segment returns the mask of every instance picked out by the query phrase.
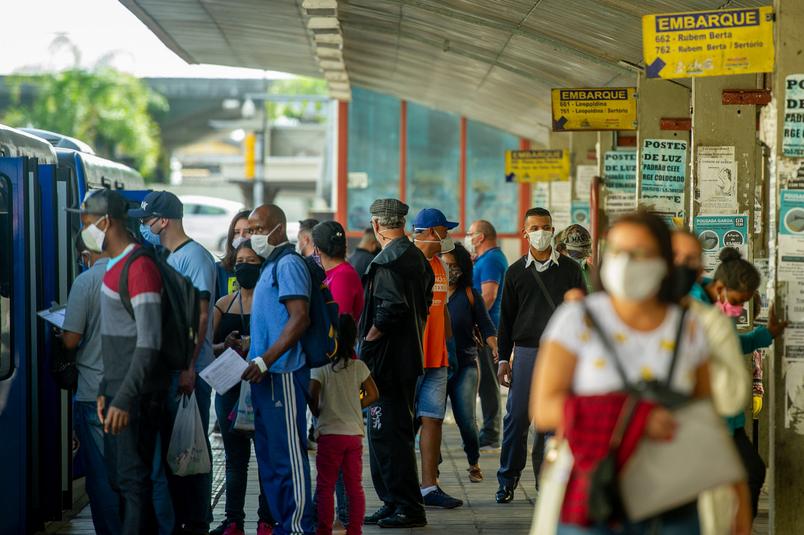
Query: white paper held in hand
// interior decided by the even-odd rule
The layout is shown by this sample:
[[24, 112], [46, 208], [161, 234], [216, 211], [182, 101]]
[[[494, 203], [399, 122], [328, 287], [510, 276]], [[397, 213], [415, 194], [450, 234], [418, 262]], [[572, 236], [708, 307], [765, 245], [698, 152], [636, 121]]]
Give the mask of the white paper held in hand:
[[240, 383], [242, 374], [248, 368], [248, 363], [234, 350], [229, 348], [198, 374], [218, 393], [224, 394], [236, 385]]

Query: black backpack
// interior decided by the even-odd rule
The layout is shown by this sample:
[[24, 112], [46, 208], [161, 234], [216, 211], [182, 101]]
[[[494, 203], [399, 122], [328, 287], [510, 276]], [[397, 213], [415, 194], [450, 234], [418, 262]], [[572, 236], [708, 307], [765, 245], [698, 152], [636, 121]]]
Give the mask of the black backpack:
[[141, 256], [147, 256], [155, 262], [162, 280], [162, 342], [159, 355], [170, 370], [186, 370], [190, 366], [198, 340], [200, 317], [200, 293], [193, 285], [191, 280], [168, 264], [165, 257], [146, 247], [138, 247], [129, 257], [122, 268], [119, 286], [119, 293], [123, 306], [133, 318], [133, 311], [128, 290], [128, 271], [132, 262]]

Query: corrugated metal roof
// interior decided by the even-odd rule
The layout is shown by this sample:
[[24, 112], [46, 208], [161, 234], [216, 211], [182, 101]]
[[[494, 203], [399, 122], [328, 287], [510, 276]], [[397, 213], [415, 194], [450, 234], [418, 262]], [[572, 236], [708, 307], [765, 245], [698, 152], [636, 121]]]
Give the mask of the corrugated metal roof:
[[[769, 5], [769, 0], [338, 0], [338, 14], [344, 39], [343, 56], [351, 83], [463, 115], [532, 139], [543, 139], [550, 125], [549, 92], [551, 87], [634, 85], [636, 76], [626, 63], [641, 64], [641, 15], [653, 13]], [[174, 0], [121, 0], [143, 19], [172, 48], [191, 61], [255, 67], [319, 76], [300, 6], [302, 0]]]

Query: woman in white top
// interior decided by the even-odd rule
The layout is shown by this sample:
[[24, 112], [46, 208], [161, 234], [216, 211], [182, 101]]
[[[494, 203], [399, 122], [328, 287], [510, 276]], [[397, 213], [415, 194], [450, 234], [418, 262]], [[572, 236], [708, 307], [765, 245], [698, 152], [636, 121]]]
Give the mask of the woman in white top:
[[[675, 302], [672, 280], [673, 256], [670, 231], [662, 220], [652, 215], [641, 213], [623, 217], [609, 230], [607, 247], [600, 269], [600, 282], [604, 292], [595, 293], [582, 302], [567, 302], [558, 309], [544, 333], [536, 364], [531, 410], [536, 426], [542, 430], [561, 429], [566, 401], [572, 396], [594, 396], [622, 392], [625, 386], [610, 354], [586, 318], [587, 309], [616, 350], [629, 383], [665, 379], [673, 353], [682, 310]], [[676, 392], [697, 397], [709, 397], [710, 385], [707, 360], [709, 348], [698, 318], [689, 311], [685, 316], [676, 365], [669, 386]], [[695, 534], [699, 532], [697, 513], [694, 503], [666, 515], [636, 524], [626, 524], [617, 528], [606, 526], [589, 526], [589, 522], [567, 522], [566, 499], [558, 534], [613, 534], [624, 533]], [[644, 435], [653, 440], [671, 440], [676, 426], [673, 416], [667, 409], [658, 406], [650, 410], [644, 421]], [[742, 506], [736, 533], [749, 534], [750, 519]]]

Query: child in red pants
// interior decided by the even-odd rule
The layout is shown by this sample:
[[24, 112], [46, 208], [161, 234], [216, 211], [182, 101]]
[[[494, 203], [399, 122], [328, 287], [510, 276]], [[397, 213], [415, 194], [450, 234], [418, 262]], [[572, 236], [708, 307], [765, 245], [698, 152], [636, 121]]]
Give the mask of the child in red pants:
[[364, 432], [362, 409], [378, 400], [378, 390], [366, 365], [361, 361], [353, 359], [357, 328], [351, 316], [341, 314], [339, 324], [339, 337], [338, 352], [332, 363], [312, 370], [310, 383], [311, 411], [318, 419], [318, 435], [316, 463], [317, 471], [317, 535], [331, 535], [334, 512], [334, 490], [338, 475], [342, 471], [348, 502], [348, 516], [347, 535], [362, 535], [362, 519], [365, 514], [365, 497], [362, 485], [362, 443]]

